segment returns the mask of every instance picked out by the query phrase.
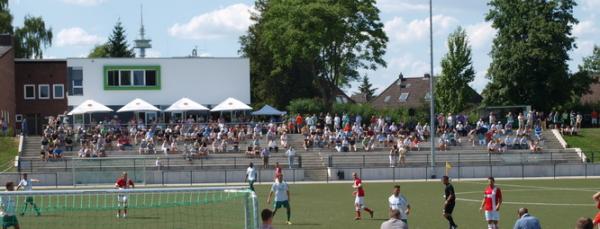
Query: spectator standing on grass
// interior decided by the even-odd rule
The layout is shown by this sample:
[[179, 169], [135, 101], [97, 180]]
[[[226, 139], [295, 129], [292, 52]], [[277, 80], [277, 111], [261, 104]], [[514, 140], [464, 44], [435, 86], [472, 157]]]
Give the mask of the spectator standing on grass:
[[0, 128], [2, 132], [3, 137], [4, 136], [7, 136], [8, 132], [8, 127], [7, 123], [2, 116], [1, 118], [0, 116]]
[[589, 218], [582, 217], [580, 218], [579, 218], [576, 224], [576, 225], [575, 229], [593, 229], [594, 226], [592, 220]]
[[260, 228], [261, 229], [274, 229], [274, 227], [272, 225], [273, 216], [273, 212], [269, 209], [263, 209], [261, 213], [262, 224]]
[[488, 224], [488, 229], [498, 229], [499, 217], [499, 213], [500, 207], [502, 203], [502, 195], [501, 191], [499, 187], [495, 186], [495, 179], [492, 177], [488, 177], [488, 185], [485, 190], [483, 199], [480, 207], [480, 211], [485, 211], [485, 219]]
[[592, 127], [597, 127], [598, 125], [598, 117], [599, 115], [597, 111], [595, 110], [594, 109], [591, 113], [591, 123]]
[[541, 225], [539, 221], [536, 217], [530, 215], [527, 208], [520, 208], [518, 211], [518, 215], [519, 219], [515, 222], [513, 229], [541, 229]]
[[380, 229], [408, 229], [408, 225], [402, 221], [400, 219], [400, 211], [396, 210], [392, 210], [391, 212], [390, 210], [390, 219], [382, 223]]

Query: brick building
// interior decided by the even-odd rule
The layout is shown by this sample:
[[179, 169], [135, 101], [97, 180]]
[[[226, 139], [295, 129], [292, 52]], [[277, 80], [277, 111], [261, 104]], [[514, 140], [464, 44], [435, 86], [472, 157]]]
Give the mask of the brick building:
[[0, 35], [0, 119], [8, 123], [8, 127], [12, 129], [16, 127], [15, 117], [16, 113], [15, 82], [14, 51], [12, 47], [12, 38], [8, 35]]
[[46, 59], [38, 60], [18, 59], [14, 61], [15, 69], [15, 82], [16, 108], [18, 112], [15, 119], [20, 122], [22, 119], [26, 119], [28, 124], [28, 133], [35, 134], [41, 133], [43, 124], [47, 124], [47, 117], [62, 114], [68, 110], [66, 93], [65, 89], [67, 72], [67, 63], [65, 59], [58, 59], [54, 60]]

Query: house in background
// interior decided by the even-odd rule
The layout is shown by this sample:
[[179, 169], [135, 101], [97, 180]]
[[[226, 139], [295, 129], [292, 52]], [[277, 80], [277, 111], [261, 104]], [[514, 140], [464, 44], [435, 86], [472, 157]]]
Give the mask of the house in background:
[[[41, 134], [43, 126], [48, 124], [48, 117], [54, 117], [64, 114], [68, 111], [66, 90], [67, 80], [67, 59], [15, 59], [15, 92], [17, 113], [15, 117], [16, 122], [22, 122], [23, 118], [27, 120], [28, 133], [36, 135]], [[22, 127], [18, 124], [17, 129]]]
[[365, 104], [369, 102], [367, 99], [365, 94], [358, 92], [360, 93], [356, 93], [349, 97], [356, 103], [359, 104]]
[[[377, 109], [392, 108], [412, 108], [414, 109], [429, 105], [430, 96], [429, 89], [429, 82], [430, 78], [429, 74], [426, 74], [422, 77], [404, 77], [401, 73], [398, 78], [380, 94], [371, 101], [370, 104]], [[479, 104], [483, 99], [475, 90], [470, 87], [468, 88], [472, 90], [471, 97], [468, 102], [472, 104]]]
[[7, 127], [13, 129], [17, 126], [14, 118], [16, 114], [15, 81], [15, 73], [14, 50], [12, 46], [12, 39], [10, 35], [0, 35], [0, 119], [7, 123]]
[[[596, 105], [600, 104], [600, 82], [589, 85], [591, 86], [590, 87], [590, 92], [586, 94], [583, 95], [580, 99], [580, 104], [585, 105], [587, 104], [592, 105]], [[600, 78], [600, 74], [593, 77]]]

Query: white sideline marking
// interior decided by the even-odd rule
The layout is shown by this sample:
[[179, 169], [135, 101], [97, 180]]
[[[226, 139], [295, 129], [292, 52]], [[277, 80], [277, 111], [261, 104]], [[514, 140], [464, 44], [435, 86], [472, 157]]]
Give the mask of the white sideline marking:
[[[595, 188], [591, 187], [585, 188], [567, 188], [555, 187], [535, 186], [522, 185], [508, 184], [501, 184], [498, 186], [514, 187], [527, 188], [531, 188], [531, 190], [546, 190], [567, 191], [578, 191], [593, 192], [597, 192], [600, 188]], [[487, 185], [487, 183], [479, 182], [464, 182], [467, 183], [473, 183], [478, 184]], [[505, 190], [508, 191], [512, 191], [510, 190]]]
[[[595, 206], [592, 204], [580, 204], [560, 203], [547, 203], [527, 202], [515, 202], [503, 201], [502, 204], [522, 205], [531, 205], [550, 206], [579, 206], [586, 207]], [[462, 198], [455, 198], [458, 200], [470, 202], [474, 202], [481, 203], [481, 200], [470, 199]]]

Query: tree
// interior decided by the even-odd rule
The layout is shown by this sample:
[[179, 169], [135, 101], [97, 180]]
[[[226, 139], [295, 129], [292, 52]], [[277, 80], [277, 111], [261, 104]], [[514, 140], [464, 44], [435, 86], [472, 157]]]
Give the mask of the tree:
[[12, 21], [13, 17], [10, 13], [8, 6], [8, 0], [0, 0], [0, 34], [12, 34], [13, 32]]
[[[293, 69], [299, 70], [298, 77], [307, 77], [313, 80], [312, 84], [318, 88], [324, 102], [329, 108], [333, 101], [333, 95], [336, 88], [346, 86], [352, 81], [359, 79], [358, 69], [375, 69], [379, 66], [386, 66], [383, 57], [388, 39], [383, 30], [383, 25], [379, 18], [379, 11], [375, 4], [375, 0], [354, 0], [344, 1], [322, 0], [271, 0], [269, 1], [260, 1], [258, 8], [260, 15], [257, 21], [255, 38], [260, 40], [260, 48], [265, 48], [270, 55], [267, 65], [271, 65], [269, 75], [289, 74], [288, 70]], [[259, 48], [255, 46], [245, 48], [254, 49]]]
[[126, 39], [125, 30], [122, 26], [121, 22], [118, 21], [113, 29], [112, 33], [108, 40], [106, 44], [107, 49], [106, 51], [109, 57], [135, 57], [135, 52], [131, 49], [130, 49]]
[[586, 71], [593, 74], [600, 75], [600, 47], [595, 45], [593, 50], [593, 54], [591, 56], [583, 58], [583, 66], [580, 66], [580, 70]]
[[240, 37], [240, 41], [241, 47], [239, 51], [241, 55], [250, 59], [251, 98], [254, 103], [259, 104], [270, 104], [281, 109], [285, 109], [291, 100], [302, 98], [312, 98], [319, 95], [313, 84], [314, 79], [312, 75], [307, 74], [309, 64], [304, 59], [296, 59], [291, 66], [275, 66], [272, 52], [265, 47], [264, 38], [265, 30], [264, 32], [261, 14], [266, 11], [268, 0], [259, 0], [255, 2], [255, 9], [257, 9], [257, 13], [252, 13], [251, 18], [254, 22], [249, 28], [247, 34]]
[[486, 20], [492, 22], [492, 27], [497, 30], [497, 35], [494, 40], [491, 53], [492, 61], [488, 70], [488, 77], [491, 81], [484, 90], [484, 103], [488, 105], [514, 105], [523, 104], [532, 105], [535, 109], [548, 110], [569, 100], [571, 94], [568, 67], [569, 53], [574, 47], [574, 39], [571, 33], [574, 25], [578, 23], [573, 14], [573, 9], [576, 4], [574, 0], [523, 1], [507, 0], [492, 0], [488, 3], [490, 9], [486, 16]]
[[459, 113], [465, 110], [467, 102], [471, 95], [471, 89], [468, 84], [474, 80], [475, 72], [472, 63], [471, 47], [468, 43], [468, 38], [466, 32], [462, 27], [458, 27], [454, 32], [449, 35], [447, 43], [448, 48], [448, 52], [443, 58], [441, 62], [442, 70], [442, 75], [436, 79], [436, 104], [441, 112]]
[[104, 44], [96, 45], [94, 47], [88, 55], [88, 58], [96, 58], [109, 57], [107, 45], [105, 42]]
[[37, 17], [25, 16], [24, 23], [23, 27], [19, 27], [15, 28], [14, 34], [15, 42], [15, 57], [20, 58], [35, 58], [39, 59], [43, 58], [43, 49], [51, 46], [53, 34], [51, 28], [47, 28], [44, 21], [41, 17]]
[[364, 95], [366, 100], [369, 101], [372, 99], [377, 88], [372, 88], [372, 84], [370, 83], [369, 78], [365, 75], [362, 80], [362, 84], [359, 87], [359, 91]]

